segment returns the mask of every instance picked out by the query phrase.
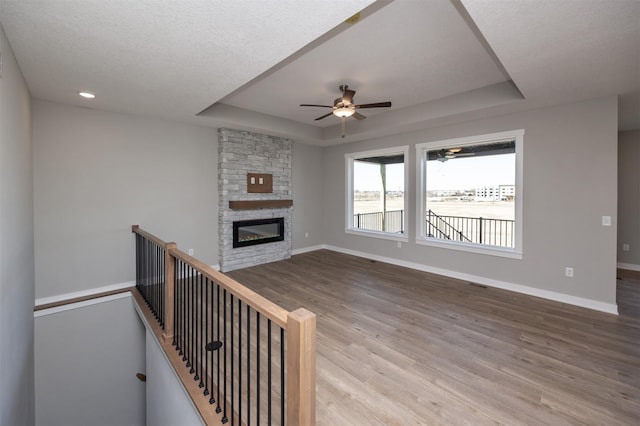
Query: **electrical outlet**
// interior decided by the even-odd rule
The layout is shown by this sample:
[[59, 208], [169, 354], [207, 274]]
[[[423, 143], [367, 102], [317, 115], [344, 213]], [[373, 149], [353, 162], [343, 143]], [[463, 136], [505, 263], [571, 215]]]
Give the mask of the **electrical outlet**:
[[309, 233], [307, 232], [305, 232], [305, 236], [304, 234], [305, 238], [307, 238], [309, 237]]
[[191, 256], [195, 255], [194, 254], [194, 250], [195, 249], [191, 248], [188, 250], [188, 254]]
[[622, 247], [623, 251], [630, 251], [630, 245], [625, 243]]
[[398, 241], [397, 243], [397, 247], [400, 248], [402, 247], [402, 242]]
[[571, 267], [566, 267], [565, 270], [565, 276], [568, 277], [574, 277], [574, 269]]

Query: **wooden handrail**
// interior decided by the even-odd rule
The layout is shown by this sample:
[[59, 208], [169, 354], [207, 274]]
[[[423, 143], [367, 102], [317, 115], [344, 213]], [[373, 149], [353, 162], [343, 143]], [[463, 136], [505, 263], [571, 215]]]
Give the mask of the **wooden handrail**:
[[169, 249], [169, 253], [177, 259], [179, 259], [191, 266], [204, 276], [214, 281], [257, 311], [264, 315], [286, 331], [287, 329], [287, 319], [289, 312], [271, 301], [265, 298], [257, 293], [195, 258], [176, 248]]
[[[166, 248], [167, 243], [163, 241], [157, 237], [139, 228], [139, 225], [132, 225], [132, 232], [142, 236], [143, 237], [153, 242], [159, 246]], [[174, 244], [176, 243], [171, 243]]]

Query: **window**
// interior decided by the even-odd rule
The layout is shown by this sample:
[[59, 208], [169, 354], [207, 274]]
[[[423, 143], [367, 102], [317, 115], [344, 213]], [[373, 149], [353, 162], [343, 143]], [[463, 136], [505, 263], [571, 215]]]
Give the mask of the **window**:
[[416, 243], [515, 258], [522, 258], [522, 201], [520, 196], [522, 185], [522, 145], [524, 130], [431, 142], [417, 145], [418, 169], [417, 232]]
[[347, 175], [346, 226], [345, 232], [403, 241], [407, 241], [406, 234], [406, 210], [405, 183], [407, 179], [407, 169], [404, 164], [408, 154], [408, 146], [390, 149], [371, 151], [345, 155]]

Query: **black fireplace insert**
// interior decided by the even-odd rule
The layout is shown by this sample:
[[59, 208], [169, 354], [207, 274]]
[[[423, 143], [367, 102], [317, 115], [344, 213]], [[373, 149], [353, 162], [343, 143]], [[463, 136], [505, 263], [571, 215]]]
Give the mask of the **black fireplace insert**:
[[238, 221], [233, 221], [233, 248], [237, 248], [242, 247], [273, 242], [284, 240], [284, 218], [261, 219], [256, 220]]

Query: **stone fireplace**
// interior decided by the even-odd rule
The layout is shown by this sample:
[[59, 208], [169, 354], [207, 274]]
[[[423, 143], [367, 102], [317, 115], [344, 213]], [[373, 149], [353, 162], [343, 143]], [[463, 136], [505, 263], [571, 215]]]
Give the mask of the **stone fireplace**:
[[[222, 128], [218, 130], [219, 151], [218, 168], [219, 218], [218, 222], [219, 236], [219, 260], [221, 271], [226, 272], [242, 268], [289, 258], [291, 254], [292, 209], [291, 204], [291, 140], [244, 131]], [[248, 191], [248, 178], [249, 174], [269, 174], [273, 182], [271, 192], [255, 193]]]

